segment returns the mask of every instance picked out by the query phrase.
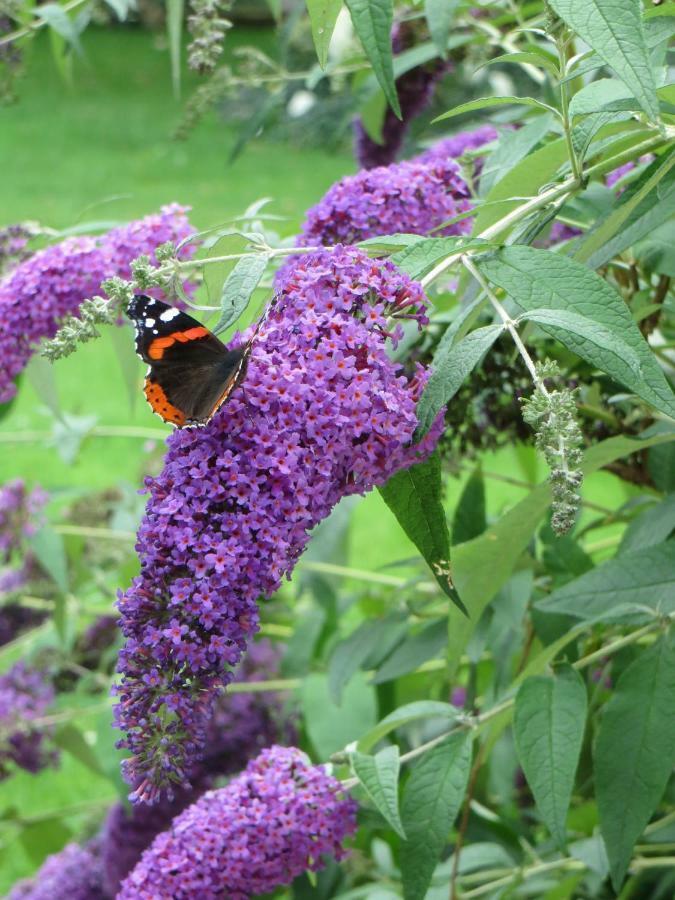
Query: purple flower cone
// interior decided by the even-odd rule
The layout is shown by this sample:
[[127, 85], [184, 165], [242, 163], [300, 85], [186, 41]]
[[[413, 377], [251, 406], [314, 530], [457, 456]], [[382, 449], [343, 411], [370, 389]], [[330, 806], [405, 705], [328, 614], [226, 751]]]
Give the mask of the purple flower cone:
[[[360, 172], [342, 179], [333, 185], [318, 204], [309, 211], [301, 233], [296, 241], [298, 246], [318, 244], [328, 246], [338, 243], [350, 244], [373, 237], [401, 232], [426, 234], [457, 214], [471, 208], [469, 191], [454, 160], [436, 160], [430, 163], [405, 162]], [[445, 229], [442, 234], [462, 234], [470, 230], [463, 221]]]
[[[196, 763], [190, 775], [193, 787], [178, 789], [172, 800], [165, 799], [156, 804], [137, 804], [128, 809], [119, 802], [113, 806], [103, 827], [101, 838], [101, 852], [106, 892], [115, 897], [122, 881], [139, 861], [143, 852], [158, 834], [169, 828], [172, 819], [214, 785], [215, 777], [239, 773], [263, 747], [278, 743], [292, 744], [296, 738], [293, 720], [284, 714], [282, 697], [274, 692], [221, 694], [216, 700], [213, 714], [208, 724], [204, 757]], [[281, 651], [269, 641], [264, 639], [252, 644], [235, 674], [234, 681], [264, 680], [277, 677]]]
[[102, 870], [97, 848], [94, 844], [84, 847], [71, 843], [55, 854], [48, 857], [34, 877], [17, 883], [8, 896], [7, 900], [105, 900], [106, 896], [102, 883]]
[[[16, 393], [15, 377], [23, 370], [40, 341], [54, 336], [62, 319], [69, 314], [76, 314], [82, 301], [100, 292], [101, 282], [110, 276], [129, 277], [131, 262], [139, 255], [146, 254], [154, 258], [154, 248], [167, 241], [179, 241], [193, 233], [183, 208], [175, 204], [161, 208], [161, 212], [113, 230], [100, 237], [74, 237], [40, 251], [14, 268], [0, 283], [0, 317], [4, 326], [0, 335], [0, 403], [9, 401]], [[187, 246], [182, 254], [191, 252]]]
[[321, 857], [327, 855], [340, 859], [344, 856], [343, 841], [355, 831], [356, 803], [341, 794], [341, 784], [319, 767], [309, 765], [301, 752], [294, 748], [271, 747], [251, 762], [245, 771], [222, 789], [210, 791], [173, 821], [170, 830], [158, 836], [121, 888], [117, 900], [243, 900], [266, 893], [290, 882], [304, 871], [321, 869], [323, 863]]
[[344, 495], [365, 492], [431, 452], [442, 427], [442, 419], [419, 446], [410, 446], [417, 423], [414, 407], [429, 374], [419, 365], [410, 379], [388, 357], [385, 347], [389, 317], [414, 318], [420, 325], [426, 321], [423, 289], [389, 262], [374, 261], [353, 247], [306, 255], [288, 272], [275, 305], [254, 344], [246, 379], [225, 407], [206, 427], [178, 430], [170, 438], [163, 473], [146, 481], [150, 497], [137, 540], [142, 572], [118, 601], [126, 644], [120, 654], [116, 723], [126, 733], [120, 744], [132, 754], [125, 762], [125, 778], [136, 787], [134, 799], [155, 800], [159, 792], [187, 782], [191, 763], [203, 753], [206, 727], [216, 689], [232, 680], [231, 668], [237, 664], [258, 625], [257, 599], [270, 596], [293, 569], [309, 538], [309, 533]]
[[11, 763], [31, 773], [37, 773], [54, 759], [54, 753], [45, 746], [45, 729], [31, 726], [31, 722], [43, 716], [54, 699], [53, 686], [42, 670], [31, 668], [21, 660], [0, 677], [0, 781], [11, 773]]

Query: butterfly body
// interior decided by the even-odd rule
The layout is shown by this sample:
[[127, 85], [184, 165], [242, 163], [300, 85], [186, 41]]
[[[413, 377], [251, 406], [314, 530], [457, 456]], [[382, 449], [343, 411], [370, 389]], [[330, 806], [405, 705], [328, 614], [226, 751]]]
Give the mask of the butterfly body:
[[227, 400], [244, 378], [251, 349], [252, 339], [240, 348], [230, 350], [210, 331], [189, 315], [158, 300], [142, 295], [135, 295], [127, 309], [127, 314], [136, 327], [136, 352], [149, 366], [145, 379], [144, 394], [153, 411], [165, 421], [180, 427], [207, 424]]

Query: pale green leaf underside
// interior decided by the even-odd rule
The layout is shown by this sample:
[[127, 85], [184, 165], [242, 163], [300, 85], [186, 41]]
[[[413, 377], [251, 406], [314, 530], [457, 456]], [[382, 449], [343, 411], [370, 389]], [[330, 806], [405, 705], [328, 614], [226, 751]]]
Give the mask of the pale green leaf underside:
[[633, 93], [650, 119], [657, 121], [659, 114], [656, 87], [645, 39], [642, 18], [642, 4], [637, 0], [549, 0], [553, 9], [613, 70]]

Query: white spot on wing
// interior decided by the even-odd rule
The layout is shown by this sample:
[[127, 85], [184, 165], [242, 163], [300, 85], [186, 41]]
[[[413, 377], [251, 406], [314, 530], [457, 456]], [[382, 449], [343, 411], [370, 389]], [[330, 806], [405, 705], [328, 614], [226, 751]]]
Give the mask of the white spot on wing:
[[170, 308], [162, 313], [159, 317], [161, 321], [166, 322], [170, 321], [180, 314], [179, 310], [175, 308]]
[[146, 318], [145, 322], [145, 326], [149, 328], [150, 328], [155, 325], [155, 319], [153, 318]]

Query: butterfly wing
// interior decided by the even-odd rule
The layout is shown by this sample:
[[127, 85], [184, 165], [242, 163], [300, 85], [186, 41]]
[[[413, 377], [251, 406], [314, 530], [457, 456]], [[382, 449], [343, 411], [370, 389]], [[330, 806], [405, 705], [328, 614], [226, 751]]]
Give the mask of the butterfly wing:
[[136, 327], [136, 349], [139, 355], [150, 367], [146, 376], [144, 391], [150, 406], [163, 420], [179, 427], [190, 424], [204, 424], [209, 421], [244, 377], [250, 346], [229, 350], [218, 338], [191, 316], [158, 300], [138, 294], [130, 303], [127, 312]]

